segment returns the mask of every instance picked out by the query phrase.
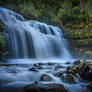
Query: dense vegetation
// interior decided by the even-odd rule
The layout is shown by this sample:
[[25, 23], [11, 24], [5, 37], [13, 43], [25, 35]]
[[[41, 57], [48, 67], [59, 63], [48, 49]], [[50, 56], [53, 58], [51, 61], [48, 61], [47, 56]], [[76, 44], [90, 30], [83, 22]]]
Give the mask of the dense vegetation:
[[2, 56], [6, 51], [6, 45], [5, 47], [6, 44], [4, 34], [4, 25], [1, 19], [0, 22], [0, 60]]
[[63, 28], [64, 29], [63, 33], [64, 32], [65, 37], [69, 39], [71, 45], [77, 47], [91, 47], [92, 45], [92, 0], [0, 0], [0, 6], [2, 6], [13, 10], [21, 14], [26, 18], [29, 19], [33, 19], [39, 21], [44, 22], [48, 24], [57, 25]]
[[[92, 30], [92, 7], [91, 3], [92, 5], [92, 0], [1, 0], [0, 3], [0, 5], [8, 8], [20, 13], [26, 17], [28, 19], [34, 19], [39, 21], [44, 22], [49, 24], [58, 25], [63, 28], [65, 28], [70, 32], [74, 31], [73, 35], [80, 36], [81, 38], [81, 32], [78, 32], [79, 28], [80, 29], [87, 30], [87, 29]], [[87, 35], [88, 35], [87, 33], [86, 36], [84, 37], [88, 37]], [[92, 33], [89, 37], [90, 37], [91, 36], [92, 38]], [[75, 32], [76, 30], [77, 32]]]
[[[89, 23], [91, 22], [92, 16], [92, 0], [0, 0], [0, 5], [3, 6], [7, 7], [16, 11], [22, 14], [27, 18], [31, 18], [51, 24], [59, 23], [67, 26], [71, 26], [73, 28], [78, 27], [76, 26], [80, 27], [80, 28], [85, 26], [87, 28]], [[75, 24], [75, 25], [72, 24], [76, 23]]]

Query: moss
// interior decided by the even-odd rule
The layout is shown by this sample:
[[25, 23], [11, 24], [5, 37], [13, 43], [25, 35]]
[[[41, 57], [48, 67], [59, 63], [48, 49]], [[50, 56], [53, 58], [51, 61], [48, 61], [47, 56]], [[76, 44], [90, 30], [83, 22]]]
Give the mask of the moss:
[[4, 55], [2, 54], [6, 52], [6, 44], [4, 34], [4, 25], [1, 19], [0, 22], [0, 58]]
[[4, 32], [4, 25], [1, 19], [0, 20], [0, 33], [3, 32]]
[[28, 3], [24, 4], [26, 3], [22, 4], [19, 4], [19, 7], [20, 11], [19, 12], [28, 18], [31, 18], [32, 20], [32, 17], [36, 18], [40, 16], [41, 15], [41, 11], [37, 10], [33, 4], [34, 3], [30, 2]]
[[92, 45], [92, 39], [81, 39], [79, 40], [69, 40], [71, 46], [80, 47], [91, 47]]
[[79, 29], [75, 28], [77, 29], [65, 28], [66, 29], [64, 33], [65, 38], [70, 39], [76, 39], [74, 40], [83, 39], [88, 39], [92, 38], [92, 29], [91, 28], [86, 30], [87, 29]]
[[78, 40], [78, 44], [77, 45], [79, 44], [81, 46], [88, 46], [88, 41], [86, 40]]

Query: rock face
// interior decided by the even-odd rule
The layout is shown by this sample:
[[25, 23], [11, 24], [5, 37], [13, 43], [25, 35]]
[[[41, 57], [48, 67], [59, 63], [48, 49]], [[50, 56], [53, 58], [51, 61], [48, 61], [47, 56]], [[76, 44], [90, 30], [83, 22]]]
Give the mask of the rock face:
[[63, 82], [70, 83], [77, 83], [78, 82], [76, 77], [72, 74], [62, 74], [61, 78]]
[[52, 77], [46, 74], [44, 74], [40, 77], [40, 81], [52, 81], [53, 80]]
[[67, 89], [64, 88], [64, 85], [55, 83], [44, 84], [40, 83], [37, 84], [35, 83], [28, 85], [24, 87], [24, 92], [68, 92]]
[[78, 65], [82, 62], [80, 60], [76, 60], [76, 62], [75, 60], [73, 64], [76, 65]]
[[0, 51], [0, 60], [2, 60], [2, 53]]
[[78, 73], [82, 80], [89, 81], [91, 81], [92, 83], [92, 64], [88, 61], [85, 61], [81, 62], [79, 66]]
[[77, 67], [73, 66], [68, 66], [66, 72], [66, 73], [73, 74], [75, 75], [77, 71]]
[[92, 91], [92, 82], [90, 83], [88, 83], [87, 88]]
[[2, 60], [3, 54], [4, 52], [5, 54], [5, 50], [6, 46], [5, 48], [5, 43], [4, 30], [4, 25], [1, 19], [0, 20], [0, 60]]
[[64, 70], [62, 70], [54, 74], [55, 76], [59, 77], [64, 73], [66, 73], [66, 71]]

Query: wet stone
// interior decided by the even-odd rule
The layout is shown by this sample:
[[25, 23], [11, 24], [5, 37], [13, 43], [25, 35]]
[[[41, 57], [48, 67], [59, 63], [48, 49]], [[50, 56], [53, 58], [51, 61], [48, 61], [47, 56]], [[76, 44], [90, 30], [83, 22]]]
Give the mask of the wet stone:
[[71, 62], [67, 62], [64, 64], [71, 64]]
[[32, 67], [27, 70], [37, 72], [39, 71], [34, 67]]
[[61, 80], [66, 83], [77, 83], [78, 81], [76, 77], [72, 74], [62, 74], [61, 76]]
[[79, 75], [82, 80], [83, 81], [87, 81], [92, 82], [92, 67], [91, 69], [92, 65], [90, 62], [86, 61], [85, 61], [83, 62], [79, 65], [78, 73]]
[[46, 74], [44, 74], [40, 77], [40, 81], [52, 81], [54, 79], [52, 77]]
[[78, 65], [82, 62], [80, 60], [76, 60], [76, 62], [75, 60], [73, 64], [76, 65]]
[[63, 84], [51, 83], [46, 84], [40, 83], [34, 83], [29, 85], [28, 85], [24, 87], [24, 92], [68, 92], [66, 88], [65, 88]]
[[77, 67], [73, 66], [68, 66], [66, 70], [66, 73], [73, 74], [75, 75], [77, 71]]
[[63, 73], [67, 72], [65, 70], [61, 70], [61, 71], [56, 72], [54, 75], [58, 77], [60, 77]]
[[92, 82], [91, 82], [87, 84], [87, 88], [92, 91]]

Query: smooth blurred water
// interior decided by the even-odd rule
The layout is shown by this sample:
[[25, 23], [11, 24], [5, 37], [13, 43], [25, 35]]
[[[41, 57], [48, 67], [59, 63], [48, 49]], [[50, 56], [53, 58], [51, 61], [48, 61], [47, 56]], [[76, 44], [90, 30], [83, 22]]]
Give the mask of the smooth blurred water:
[[[65, 87], [66, 89], [67, 87], [68, 92], [92, 92], [90, 91], [86, 88], [85, 83], [81, 83], [79, 80], [78, 83], [72, 84], [68, 83], [64, 83], [60, 78], [60, 77], [55, 76], [56, 73], [63, 70], [63, 71], [67, 68], [60, 68], [62, 69], [58, 68], [56, 69], [55, 67], [58, 65], [63, 65], [59, 63], [60, 64], [56, 63], [50, 63], [51, 65], [48, 64], [48, 63], [44, 63], [41, 65], [42, 69], [38, 69], [40, 68], [33, 65], [35, 64], [24, 64], [16, 65], [18, 64], [10, 65], [9, 64], [6, 66], [0, 66], [0, 92], [23, 92], [23, 87], [27, 85], [36, 82], [34, 81], [39, 81], [41, 76], [44, 74], [45, 74], [49, 75], [52, 79], [52, 81], [48, 82], [44, 81], [40, 81], [40, 83], [57, 83], [61, 84], [60, 83], [64, 85]], [[36, 67], [34, 68], [38, 70], [36, 71], [30, 71], [28, 70], [32, 67]], [[63, 66], [67, 67], [64, 63]]]
[[0, 17], [3, 21], [5, 24], [5, 35], [7, 42], [7, 46], [9, 50], [11, 58], [18, 59], [33, 59], [31, 58], [40, 59], [47, 59], [56, 58], [60, 58], [64, 59], [71, 58], [71, 56], [66, 45], [67, 41], [63, 36], [62, 30], [58, 27], [45, 24], [46, 23], [42, 23], [32, 20], [28, 21], [24, 19], [22, 15], [16, 13], [10, 10], [0, 7]]

